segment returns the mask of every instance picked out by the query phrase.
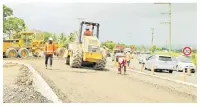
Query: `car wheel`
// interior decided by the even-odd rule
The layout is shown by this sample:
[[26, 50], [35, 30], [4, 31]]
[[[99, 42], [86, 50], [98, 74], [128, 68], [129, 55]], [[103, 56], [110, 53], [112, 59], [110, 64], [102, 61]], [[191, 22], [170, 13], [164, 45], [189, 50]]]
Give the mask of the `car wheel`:
[[180, 67], [176, 66], [176, 71], [179, 72], [179, 68]]
[[146, 65], [144, 63], [145, 70], [149, 70], [146, 68]]
[[169, 70], [169, 73], [173, 73], [173, 70]]

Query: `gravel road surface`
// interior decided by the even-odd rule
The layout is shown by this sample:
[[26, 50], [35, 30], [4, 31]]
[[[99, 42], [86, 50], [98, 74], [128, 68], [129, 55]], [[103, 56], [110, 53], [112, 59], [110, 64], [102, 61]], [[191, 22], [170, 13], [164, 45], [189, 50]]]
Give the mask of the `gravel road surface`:
[[128, 71], [126, 75], [120, 75], [116, 73], [116, 68], [111, 66], [113, 63], [110, 61], [108, 61], [108, 65], [104, 71], [96, 71], [90, 68], [71, 68], [67, 65], [65, 65], [63, 59], [55, 59], [53, 63], [53, 70], [45, 69], [44, 64], [44, 59], [28, 59], [24, 60], [22, 59], [17, 61], [31, 64], [41, 75], [55, 92], [62, 101], [67, 103], [69, 102], [78, 103], [82, 102], [89, 103], [103, 103], [107, 102], [112, 103], [137, 103], [162, 102], [167, 103], [165, 102], [176, 103], [197, 103], [197, 98], [196, 93], [197, 88], [163, 80], [156, 78], [135, 73]]

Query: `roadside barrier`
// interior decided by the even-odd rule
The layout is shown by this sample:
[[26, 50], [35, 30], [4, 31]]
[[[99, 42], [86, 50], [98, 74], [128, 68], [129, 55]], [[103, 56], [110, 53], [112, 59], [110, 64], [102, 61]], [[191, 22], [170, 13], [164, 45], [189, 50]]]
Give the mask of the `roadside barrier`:
[[155, 74], [154, 71], [155, 71], [154, 67], [155, 69], [154, 64], [152, 64], [152, 66], [151, 71], [153, 75]]
[[187, 73], [190, 77], [191, 75], [191, 68], [188, 68], [187, 71]]
[[182, 81], [185, 81], [186, 73], [186, 69], [184, 69], [181, 76], [183, 77], [181, 77]]
[[144, 64], [142, 64], [140, 71], [142, 72], [144, 69]]
[[117, 66], [116, 59], [114, 61], [114, 66]]

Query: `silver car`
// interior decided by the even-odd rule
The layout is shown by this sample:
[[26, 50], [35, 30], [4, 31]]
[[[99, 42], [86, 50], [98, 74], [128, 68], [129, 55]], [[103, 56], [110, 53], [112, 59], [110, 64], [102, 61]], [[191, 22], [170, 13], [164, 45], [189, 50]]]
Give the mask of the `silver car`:
[[173, 61], [172, 62], [172, 57], [171, 56], [161, 55], [152, 55], [154, 56], [150, 56], [145, 63], [145, 69], [151, 69], [153, 64], [154, 65], [154, 69], [155, 71], [159, 71], [166, 70], [170, 72], [168, 73], [173, 73], [173, 70], [174, 64], [177, 62]]
[[179, 72], [183, 72], [181, 71], [186, 70], [186, 73], [189, 68], [191, 71], [191, 73], [195, 73], [195, 67], [196, 67], [191, 61], [191, 60], [185, 57], [176, 57], [176, 63], [174, 69], [175, 70]]

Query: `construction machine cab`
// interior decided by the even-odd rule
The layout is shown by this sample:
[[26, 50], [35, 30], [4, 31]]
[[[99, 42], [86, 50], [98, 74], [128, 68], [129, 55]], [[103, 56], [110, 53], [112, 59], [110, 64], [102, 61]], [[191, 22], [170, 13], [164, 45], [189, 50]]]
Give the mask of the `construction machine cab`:
[[85, 37], [84, 32], [86, 27], [89, 27], [91, 32], [92, 32], [92, 36], [96, 36], [99, 40], [99, 26], [101, 26], [97, 23], [88, 22], [82, 21], [80, 25], [80, 30], [79, 43], [82, 43], [84, 39], [84, 35]]
[[31, 45], [33, 38], [33, 34], [35, 33], [31, 32], [19, 32], [15, 34], [13, 35], [15, 35], [14, 38], [15, 39], [19, 39], [20, 41], [20, 46], [26, 48], [30, 48], [31, 46]]

